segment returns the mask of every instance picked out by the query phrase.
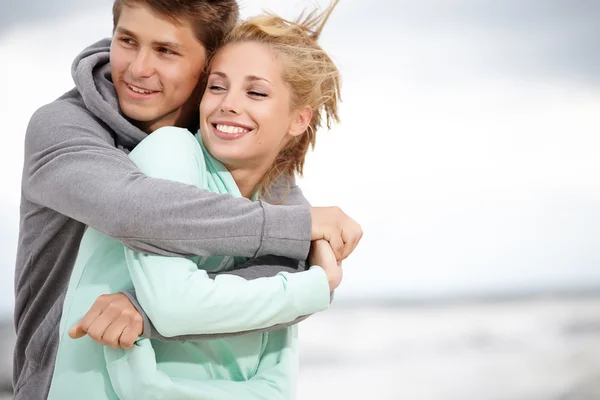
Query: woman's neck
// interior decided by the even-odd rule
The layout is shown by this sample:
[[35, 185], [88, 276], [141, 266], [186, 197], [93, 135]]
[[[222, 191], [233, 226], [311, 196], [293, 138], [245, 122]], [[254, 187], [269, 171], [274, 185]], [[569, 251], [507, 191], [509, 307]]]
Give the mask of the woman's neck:
[[237, 185], [239, 189], [242, 196], [250, 199], [254, 193], [260, 181], [266, 172], [266, 170], [254, 168], [249, 169], [237, 168], [231, 168], [229, 170]]

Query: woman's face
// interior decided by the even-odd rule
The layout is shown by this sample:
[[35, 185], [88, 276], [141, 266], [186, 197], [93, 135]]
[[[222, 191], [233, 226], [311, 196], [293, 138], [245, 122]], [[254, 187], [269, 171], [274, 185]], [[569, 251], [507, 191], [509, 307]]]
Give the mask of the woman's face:
[[209, 152], [230, 169], [245, 168], [255, 168], [264, 169], [271, 166], [278, 153], [292, 136], [303, 134], [305, 127], [298, 127], [298, 113], [292, 110], [290, 90], [282, 77], [281, 63], [268, 45], [255, 42], [244, 42], [227, 45], [218, 51], [213, 60], [210, 70], [206, 90], [200, 105], [200, 125], [203, 141]]

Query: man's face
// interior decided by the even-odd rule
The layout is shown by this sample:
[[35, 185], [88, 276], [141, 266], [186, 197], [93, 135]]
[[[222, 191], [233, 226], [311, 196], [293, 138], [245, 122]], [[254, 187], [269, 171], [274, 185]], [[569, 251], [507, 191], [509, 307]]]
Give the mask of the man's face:
[[187, 126], [191, 118], [197, 111], [198, 101], [197, 86], [206, 61], [206, 52], [204, 47], [194, 34], [188, 22], [178, 25], [156, 13], [146, 5], [123, 6], [112, 40], [110, 55], [112, 77], [123, 113], [145, 132], [150, 133], [163, 126]]

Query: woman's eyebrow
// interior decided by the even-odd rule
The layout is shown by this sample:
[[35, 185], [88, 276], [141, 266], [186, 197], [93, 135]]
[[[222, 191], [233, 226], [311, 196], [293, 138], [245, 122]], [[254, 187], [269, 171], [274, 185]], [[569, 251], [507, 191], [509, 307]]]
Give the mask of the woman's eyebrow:
[[217, 75], [224, 78], [227, 78], [227, 75], [225, 73], [218, 71], [212, 71], [211, 70], [210, 75]]
[[261, 80], [266, 82], [270, 84], [272, 83], [268, 80], [264, 78], [257, 76], [253, 75], [250, 75], [246, 77], [247, 82], [248, 81], [256, 81]]

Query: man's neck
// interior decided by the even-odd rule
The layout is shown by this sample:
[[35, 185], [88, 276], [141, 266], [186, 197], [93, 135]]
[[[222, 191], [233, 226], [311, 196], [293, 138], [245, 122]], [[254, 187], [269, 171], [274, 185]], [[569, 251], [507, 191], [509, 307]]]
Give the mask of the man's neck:
[[153, 132], [160, 128], [167, 126], [172, 126], [189, 129], [192, 132], [198, 131], [199, 123], [198, 105], [194, 102], [189, 101], [180, 108], [173, 111], [169, 114], [163, 116], [155, 120], [149, 121], [130, 121], [137, 127], [148, 134]]
[[198, 118], [197, 114], [187, 115], [180, 114], [178, 115], [173, 115], [165, 116], [157, 120], [149, 121], [130, 121], [141, 130], [148, 134], [152, 133], [160, 128], [168, 126], [173, 126], [188, 129], [193, 132], [197, 130], [198, 126]]

